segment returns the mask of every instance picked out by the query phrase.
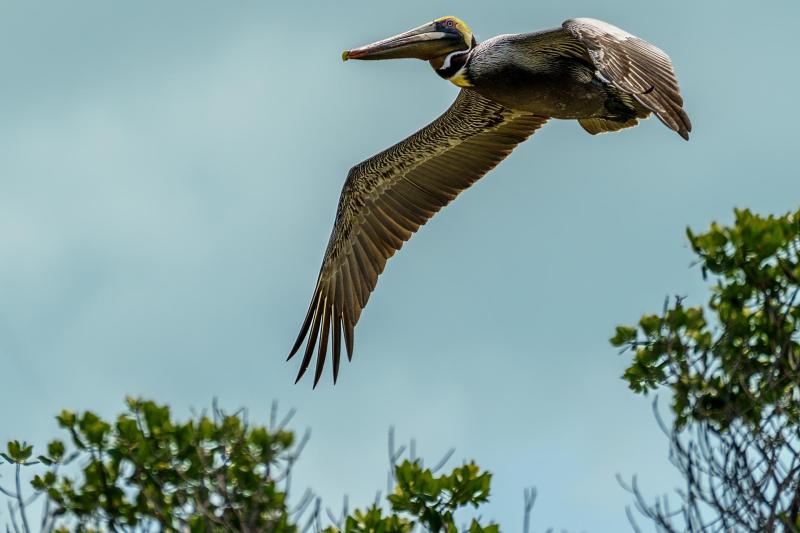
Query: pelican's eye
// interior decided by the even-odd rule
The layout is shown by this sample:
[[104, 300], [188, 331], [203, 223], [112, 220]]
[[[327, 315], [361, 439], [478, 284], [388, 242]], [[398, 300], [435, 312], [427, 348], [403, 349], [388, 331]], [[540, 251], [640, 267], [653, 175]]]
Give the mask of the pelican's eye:
[[453, 20], [449, 19], [446, 22], [446, 26], [450, 28], [452, 28], [454, 24]]

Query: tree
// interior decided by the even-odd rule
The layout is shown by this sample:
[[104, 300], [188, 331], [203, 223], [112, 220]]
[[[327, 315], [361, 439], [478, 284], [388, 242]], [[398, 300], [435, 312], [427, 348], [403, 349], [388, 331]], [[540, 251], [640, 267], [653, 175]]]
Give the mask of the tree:
[[[68, 442], [53, 440], [47, 447], [47, 452], [35, 459], [32, 445], [11, 441], [2, 457], [14, 469], [14, 488], [0, 487], [0, 491], [8, 497], [9, 531], [28, 533], [33, 530], [28, 511], [32, 502], [40, 497], [44, 501], [39, 527], [40, 531], [169, 531], [218, 532], [226, 531], [290, 533], [299, 531], [408, 533], [412, 531], [456, 532], [456, 511], [470, 507], [477, 508], [489, 499], [491, 475], [470, 462], [460, 465], [447, 474], [438, 474], [451, 452], [434, 468], [426, 468], [405, 446], [395, 449], [393, 436], [390, 432], [391, 492], [387, 497], [388, 512], [376, 502], [369, 508], [348, 512], [346, 499], [340, 517], [328, 510], [324, 521], [320, 500], [308, 490], [293, 507], [288, 504], [292, 468], [309, 437], [308, 432], [298, 441], [286, 427], [294, 412], [278, 421], [275, 406], [269, 426], [250, 426], [243, 410], [228, 415], [215, 406], [210, 413], [202, 413], [183, 423], [173, 418], [168, 407], [149, 401], [128, 399], [127, 408], [114, 422], [105, 421], [90, 411], [80, 414], [64, 411], [57, 417], [58, 425], [69, 434]], [[499, 526], [474, 518], [462, 531], [496, 533]], [[27, 467], [41, 470], [32, 480], [33, 496], [27, 497], [22, 487], [22, 472]], [[526, 528], [534, 493], [526, 493]]]
[[671, 509], [666, 496], [648, 505], [635, 481], [628, 487], [635, 495], [637, 509], [662, 531], [800, 531], [800, 386], [798, 338], [800, 327], [800, 211], [780, 217], [762, 217], [745, 210], [735, 211], [735, 223], [728, 228], [714, 223], [706, 233], [686, 232], [704, 279], [713, 278], [711, 296], [706, 306], [686, 307], [684, 297], [667, 301], [661, 314], [643, 315], [636, 326], [619, 326], [611, 344], [633, 351], [633, 361], [623, 376], [635, 392], [644, 393], [664, 387], [672, 394], [672, 425], [658, 419], [671, 442], [671, 459], [683, 476], [686, 486], [678, 493], [679, 505]]

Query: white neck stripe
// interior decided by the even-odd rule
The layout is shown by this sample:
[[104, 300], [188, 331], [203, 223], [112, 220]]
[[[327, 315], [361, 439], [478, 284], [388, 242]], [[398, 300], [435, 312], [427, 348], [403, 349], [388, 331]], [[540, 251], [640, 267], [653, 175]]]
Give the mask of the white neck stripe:
[[443, 64], [441, 68], [443, 70], [450, 69], [451, 59], [457, 55], [469, 52], [469, 50], [466, 51], [456, 51], [451, 53], [446, 56]]

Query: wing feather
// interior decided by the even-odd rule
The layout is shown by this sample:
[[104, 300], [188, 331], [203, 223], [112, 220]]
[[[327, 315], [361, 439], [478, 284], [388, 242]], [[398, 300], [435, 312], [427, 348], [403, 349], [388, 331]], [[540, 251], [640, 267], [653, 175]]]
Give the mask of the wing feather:
[[692, 128], [690, 119], [683, 109], [683, 101], [671, 61], [667, 54], [655, 46], [610, 24], [597, 20], [587, 18], [569, 19], [563, 24], [563, 28], [586, 47], [590, 59], [604, 79], [621, 90], [628, 93], [642, 105], [654, 113], [665, 125], [679, 133], [687, 141]]
[[[321, 335], [318, 352], [317, 361], [315, 372], [315, 381], [319, 380], [323, 370], [325, 359], [327, 354], [328, 338], [331, 327], [331, 314], [333, 311], [333, 306], [324, 305], [323, 310], [323, 315]], [[327, 303], [328, 299], [326, 297], [325, 302]]]
[[308, 339], [296, 380], [301, 378], [310, 365], [315, 346], [319, 340], [314, 377], [314, 387], [321, 377], [329, 345], [332, 351], [333, 380], [337, 380], [341, 353], [341, 337], [344, 337], [348, 360], [352, 359], [355, 326], [388, 259], [423, 225], [437, 212], [506, 157], [512, 150], [546, 122], [547, 118], [508, 109], [465, 88], [446, 112], [432, 123], [408, 138], [351, 169], [342, 190], [335, 223], [308, 312], [289, 357], [294, 356]]

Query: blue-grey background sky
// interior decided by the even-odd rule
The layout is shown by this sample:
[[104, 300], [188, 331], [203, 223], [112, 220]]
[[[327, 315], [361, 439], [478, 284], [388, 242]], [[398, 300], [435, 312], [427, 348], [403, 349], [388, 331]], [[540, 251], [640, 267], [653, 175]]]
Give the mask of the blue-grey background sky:
[[[504, 2], [406, 0], [402, 2], [86, 2], [0, 2], [0, 442], [15, 437], [42, 443], [56, 434], [53, 416], [63, 407], [115, 414], [127, 393], [169, 402], [181, 416], [219, 397], [224, 406], [246, 406], [255, 420], [266, 420], [272, 398], [298, 410], [295, 428], [313, 427], [313, 437], [298, 467], [298, 484], [311, 485], [333, 505], [347, 492], [353, 504], [366, 504], [385, 483], [387, 427], [395, 423], [400, 437], [417, 436], [421, 454], [433, 458], [455, 445], [457, 459], [472, 458], [495, 473], [493, 498], [483, 514], [520, 530], [523, 487], [537, 485], [536, 530], [551, 526], [594, 531], [626, 530], [624, 507], [630, 501], [613, 476], [636, 474], [649, 494], [678, 486], [647, 398], [634, 396], [619, 378], [627, 360], [606, 343], [615, 325], [659, 309], [665, 295], [678, 293], [697, 303], [707, 294], [683, 237], [686, 225], [702, 229], [713, 220], [730, 221], [735, 205], [777, 214], [795, 208], [800, 197], [796, 41], [800, 4], [792, 0], [759, 3], [678, 0], [671, 2], [560, 0]], [[340, 62], [341, 50], [378, 40], [448, 13], [462, 17], [480, 38], [557, 26], [567, 17], [588, 16], [607, 20], [660, 46], [673, 58], [695, 131], [689, 144], [653, 119], [619, 134], [591, 137], [572, 122], [552, 122], [432, 221], [389, 264], [356, 330], [356, 354], [333, 389], [329, 375], [313, 393], [308, 380], [293, 386], [297, 362], [283, 362], [305, 313], [332, 222], [339, 192], [348, 167], [417, 130], [444, 110], [458, 91], [419, 61]]]

